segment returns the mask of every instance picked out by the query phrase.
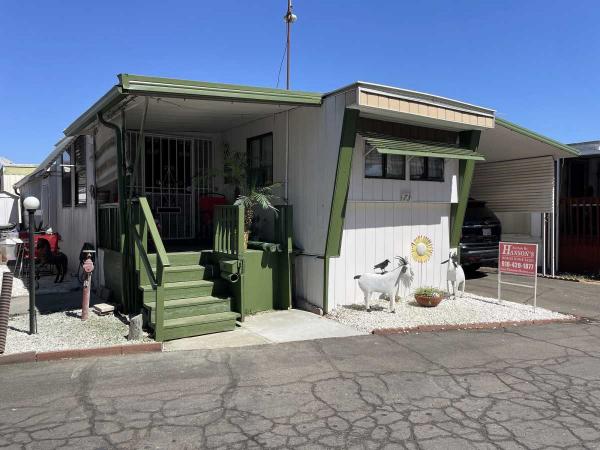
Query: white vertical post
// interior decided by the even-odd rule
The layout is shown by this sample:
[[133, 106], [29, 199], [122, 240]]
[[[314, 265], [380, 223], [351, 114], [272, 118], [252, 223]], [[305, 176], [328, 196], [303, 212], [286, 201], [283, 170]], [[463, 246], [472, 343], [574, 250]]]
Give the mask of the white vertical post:
[[498, 273], [498, 299], [500, 302], [501, 298], [501, 283], [502, 285], [501, 276], [501, 272], [499, 268]]
[[[546, 275], [546, 265], [547, 261], [546, 257], [546, 242], [547, 238], [546, 227], [546, 214], [545, 212], [541, 214], [542, 218], [541, 222], [542, 238], [542, 273], [545, 277]], [[536, 268], [536, 272], [537, 274], [537, 270]]]

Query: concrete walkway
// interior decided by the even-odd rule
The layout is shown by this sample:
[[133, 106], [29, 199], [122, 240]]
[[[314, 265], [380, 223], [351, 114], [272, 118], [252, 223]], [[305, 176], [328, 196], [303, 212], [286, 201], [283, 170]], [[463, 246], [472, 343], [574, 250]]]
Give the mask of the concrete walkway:
[[239, 328], [231, 332], [220, 333], [176, 340], [165, 343], [165, 351], [209, 349], [237, 347], [329, 338], [354, 336], [365, 334], [353, 328], [303, 310], [292, 309], [292, 310], [266, 312], [248, 316]]
[[0, 445], [12, 448], [296, 448], [493, 449], [600, 448], [600, 325], [563, 324], [481, 332], [455, 332], [387, 336], [358, 336], [229, 349], [192, 351], [4, 366], [0, 372]]
[[[600, 282], [577, 282], [546, 278], [538, 278], [538, 290], [537, 305], [555, 311], [596, 319], [600, 319]], [[488, 297], [497, 298], [497, 269], [483, 268], [472, 274], [467, 274], [466, 291]], [[503, 300], [523, 303], [532, 302], [533, 293], [531, 289], [502, 285]], [[528, 284], [531, 282], [520, 277], [520, 283]], [[507, 281], [511, 281], [506, 277], [502, 277]], [[518, 281], [514, 276], [512, 281]]]

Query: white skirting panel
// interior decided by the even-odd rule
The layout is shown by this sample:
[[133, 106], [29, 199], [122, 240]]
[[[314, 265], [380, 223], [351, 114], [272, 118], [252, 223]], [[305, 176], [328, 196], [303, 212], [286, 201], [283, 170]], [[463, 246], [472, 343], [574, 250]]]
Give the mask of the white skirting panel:
[[315, 306], [323, 307], [323, 284], [324, 268], [323, 266], [324, 260], [315, 256], [299, 255], [294, 260], [295, 294], [297, 297], [307, 301]]
[[[388, 258], [395, 265], [394, 256], [408, 257], [415, 274], [412, 290], [421, 286], [431, 286], [445, 289], [447, 265], [440, 263], [448, 258], [449, 248], [449, 225], [450, 203], [369, 203], [349, 202], [347, 207], [340, 258], [331, 258], [330, 264], [328, 292], [330, 310], [340, 305], [362, 303], [364, 298], [353, 275], [374, 271], [372, 266]], [[433, 254], [429, 262], [421, 264], [414, 262], [410, 256], [411, 243], [418, 235], [424, 235], [430, 238], [433, 244]], [[404, 299], [410, 293], [401, 286], [398, 295]]]

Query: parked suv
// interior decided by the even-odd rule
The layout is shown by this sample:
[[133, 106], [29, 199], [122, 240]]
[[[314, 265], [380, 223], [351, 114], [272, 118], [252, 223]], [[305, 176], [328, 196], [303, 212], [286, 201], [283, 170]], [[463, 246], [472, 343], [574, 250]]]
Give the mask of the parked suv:
[[462, 234], [460, 244], [460, 254], [461, 264], [465, 269], [476, 270], [483, 265], [497, 265], [498, 259], [498, 248], [501, 235], [501, 224], [498, 218], [490, 209], [485, 206], [485, 202], [469, 199], [462, 230]]

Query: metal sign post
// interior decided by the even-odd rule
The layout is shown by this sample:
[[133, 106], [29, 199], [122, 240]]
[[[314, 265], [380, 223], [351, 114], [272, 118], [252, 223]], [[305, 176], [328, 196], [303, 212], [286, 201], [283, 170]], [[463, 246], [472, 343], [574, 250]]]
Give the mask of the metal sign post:
[[[534, 290], [534, 295], [533, 304], [534, 312], [537, 305], [537, 268], [538, 244], [499, 242], [499, 249], [498, 272], [498, 300], [501, 300], [501, 288], [502, 284], [526, 288]], [[502, 281], [502, 273], [535, 278], [533, 286], [526, 284]]]

